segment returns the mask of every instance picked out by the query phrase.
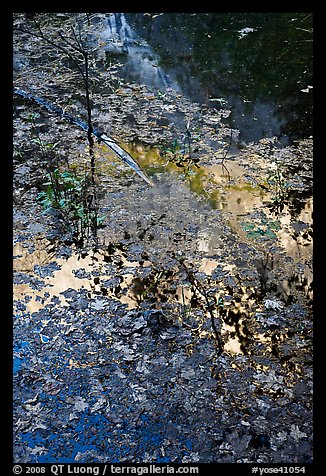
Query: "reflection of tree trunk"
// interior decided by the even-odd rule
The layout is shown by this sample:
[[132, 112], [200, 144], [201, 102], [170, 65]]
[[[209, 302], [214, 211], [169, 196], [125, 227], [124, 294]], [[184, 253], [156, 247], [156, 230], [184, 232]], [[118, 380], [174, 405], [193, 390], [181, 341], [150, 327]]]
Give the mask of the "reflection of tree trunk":
[[223, 344], [220, 332], [218, 330], [215, 323], [215, 319], [211, 303], [208, 295], [206, 290], [202, 284], [198, 281], [194, 275], [193, 271], [191, 270], [185, 265], [184, 260], [178, 259], [179, 263], [182, 265], [193, 288], [195, 290], [204, 298], [206, 303], [211, 320], [211, 324], [215, 337], [217, 343], [218, 351], [218, 355], [221, 355], [223, 351]]
[[82, 54], [84, 59], [85, 70], [85, 74], [83, 77], [84, 82], [86, 99], [87, 117], [87, 137], [89, 145], [90, 164], [91, 172], [91, 182], [89, 202], [89, 213], [91, 221], [91, 229], [95, 238], [97, 237], [97, 224], [98, 208], [96, 192], [95, 177], [95, 161], [94, 142], [93, 133], [94, 131], [92, 123], [92, 108], [90, 96], [89, 79], [89, 72], [88, 53], [83, 49], [81, 49]]
[[264, 258], [260, 259], [255, 259], [254, 262], [256, 268], [260, 278], [261, 290], [262, 295], [265, 295], [267, 291], [267, 284], [269, 276], [269, 272], [274, 268], [274, 257], [268, 253], [267, 253], [265, 257], [265, 260]]
[[89, 79], [88, 54], [86, 50], [81, 50], [84, 58], [85, 68], [85, 75], [83, 76], [84, 82], [86, 99], [87, 115], [87, 123], [88, 125], [87, 136], [89, 144], [89, 149], [91, 161], [91, 172], [92, 182], [94, 186], [95, 180], [95, 166], [94, 143], [93, 135], [92, 114], [92, 109], [90, 97]]
[[91, 184], [90, 188], [89, 207], [89, 213], [91, 220], [91, 228], [95, 238], [97, 237], [97, 227], [98, 207], [96, 190], [95, 177], [95, 161], [94, 144], [94, 140], [91, 134], [88, 131], [89, 149], [91, 165]]
[[229, 182], [231, 179], [231, 177], [228, 169], [225, 165], [224, 163], [225, 159], [226, 159], [231, 147], [233, 135], [232, 130], [231, 128], [230, 139], [227, 150], [226, 150], [222, 159], [221, 166], [222, 164], [222, 170], [225, 169], [227, 173]]

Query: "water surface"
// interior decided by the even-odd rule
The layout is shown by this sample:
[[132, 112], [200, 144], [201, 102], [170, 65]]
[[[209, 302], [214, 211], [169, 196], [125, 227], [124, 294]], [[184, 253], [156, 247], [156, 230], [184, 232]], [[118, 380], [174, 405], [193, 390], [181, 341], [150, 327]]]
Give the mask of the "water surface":
[[165, 88], [172, 87], [193, 100], [211, 106], [232, 108], [230, 122], [233, 127], [240, 130], [240, 141], [256, 141], [264, 137], [278, 136], [283, 145], [295, 139], [312, 135], [312, 13], [173, 13], [156, 14], [136, 13], [112, 13], [107, 15], [107, 25], [102, 35], [107, 42], [107, 53], [118, 58], [122, 65], [120, 72], [127, 80], [145, 84], [164, 94]]

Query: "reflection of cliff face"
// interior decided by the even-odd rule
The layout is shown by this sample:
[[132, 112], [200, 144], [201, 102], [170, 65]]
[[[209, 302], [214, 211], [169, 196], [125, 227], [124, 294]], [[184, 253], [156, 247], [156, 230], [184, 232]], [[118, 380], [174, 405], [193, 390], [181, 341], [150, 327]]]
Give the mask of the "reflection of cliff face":
[[[124, 60], [124, 64], [121, 70], [125, 78], [129, 81], [137, 82], [159, 90], [165, 90], [167, 86], [172, 86], [172, 82], [162, 69], [158, 64], [160, 59], [158, 55], [151, 49], [147, 42], [140, 38], [127, 22], [124, 13], [110, 13], [107, 18], [107, 25], [102, 35], [103, 39], [107, 42], [105, 49], [108, 55], [122, 56]], [[178, 84], [173, 84], [173, 87], [178, 90]]]

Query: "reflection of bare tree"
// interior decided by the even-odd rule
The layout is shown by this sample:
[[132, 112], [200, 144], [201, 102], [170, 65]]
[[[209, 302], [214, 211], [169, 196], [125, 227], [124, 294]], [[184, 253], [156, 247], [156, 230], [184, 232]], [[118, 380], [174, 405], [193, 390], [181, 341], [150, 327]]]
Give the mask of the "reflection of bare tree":
[[267, 284], [269, 277], [269, 272], [273, 269], [274, 265], [274, 259], [273, 255], [269, 253], [265, 253], [264, 257], [260, 259], [255, 259], [254, 262], [256, 268], [259, 275], [261, 288], [261, 293], [263, 297], [267, 292], [268, 288]]
[[218, 348], [218, 355], [221, 355], [223, 351], [223, 344], [220, 332], [217, 328], [215, 322], [215, 318], [213, 312], [213, 310], [208, 293], [203, 285], [195, 276], [193, 271], [186, 265], [184, 261], [179, 258], [178, 260], [182, 267], [185, 271], [190, 283], [193, 288], [193, 290], [198, 292], [205, 300], [207, 307], [211, 320], [211, 325], [217, 342]]
[[231, 179], [230, 173], [228, 169], [225, 165], [224, 162], [226, 159], [231, 147], [232, 141], [232, 134], [233, 132], [231, 128], [230, 131], [230, 138], [229, 142], [228, 147], [225, 152], [221, 163], [223, 171], [224, 170], [226, 170], [228, 177], [229, 182]]
[[95, 183], [95, 163], [94, 142], [93, 133], [94, 131], [92, 119], [92, 110], [90, 86], [90, 75], [89, 66], [90, 52], [86, 44], [86, 37], [81, 28], [81, 23], [78, 22], [76, 28], [72, 25], [64, 31], [58, 30], [56, 39], [52, 39], [49, 34], [45, 33], [40, 24], [33, 15], [31, 19], [34, 29], [26, 29], [16, 26], [14, 29], [30, 35], [40, 39], [54, 50], [55, 55], [60, 51], [65, 57], [70, 59], [77, 70], [82, 79], [86, 99], [87, 121], [87, 138], [89, 147], [89, 151], [91, 172], [91, 186], [89, 191], [88, 206], [92, 219], [91, 228], [95, 238], [97, 235], [97, 226], [98, 212], [97, 193]]

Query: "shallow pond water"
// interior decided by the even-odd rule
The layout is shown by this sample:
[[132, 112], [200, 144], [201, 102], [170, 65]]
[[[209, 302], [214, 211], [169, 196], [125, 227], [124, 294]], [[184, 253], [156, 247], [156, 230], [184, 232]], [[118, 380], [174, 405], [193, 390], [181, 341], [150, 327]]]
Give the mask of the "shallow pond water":
[[[64, 296], [67, 289], [85, 290], [90, 297], [105, 296], [118, 301], [129, 309], [138, 309], [147, 293], [148, 282], [145, 270], [156, 266], [148, 252], [145, 258], [139, 253], [147, 239], [151, 251], [157, 253], [165, 242], [168, 246], [171, 236], [175, 237], [174, 246], [182, 251], [182, 236], [186, 237], [185, 227], [193, 222], [194, 231], [189, 233], [193, 248], [203, 256], [197, 261], [198, 271], [209, 277], [223, 264], [223, 271], [232, 274], [237, 271], [237, 266], [219, 258], [222, 232], [226, 241], [233, 234], [245, 242], [255, 242], [265, 232], [273, 237], [278, 246], [272, 253], [272, 263], [268, 257], [257, 261], [257, 270], [278, 268], [283, 253], [302, 264], [300, 274], [295, 268], [278, 284], [281, 297], [287, 302], [295, 291], [296, 287], [305, 288], [307, 298], [311, 299], [312, 271], [308, 265], [312, 252], [312, 242], [294, 234], [291, 224], [291, 210], [287, 207], [275, 216], [265, 205], [271, 201], [271, 193], [248, 181], [246, 169], [230, 159], [214, 165], [192, 167], [187, 173], [162, 156], [160, 149], [139, 143], [122, 144], [154, 181], [155, 185], [143, 191], [141, 204], [135, 203], [135, 190], [116, 193], [116, 187], [112, 188], [112, 174], [122, 177], [114, 156], [104, 146], [98, 145], [96, 150], [98, 178], [106, 190], [102, 199], [102, 211], [107, 217], [100, 235], [104, 249], [83, 254], [76, 249], [69, 258], [56, 258], [48, 249], [52, 245], [45, 239], [37, 239], [34, 244], [36, 248], [32, 253], [18, 242], [14, 249], [14, 271], [26, 274], [31, 278], [41, 277], [44, 281], [40, 288], [36, 289], [28, 283], [16, 283], [14, 287], [14, 298], [22, 302], [29, 312], [36, 312], [51, 303], [52, 299], [59, 299], [60, 305], [70, 307]], [[162, 273], [153, 274], [153, 279], [161, 282], [163, 288], [174, 287], [174, 293], [165, 299], [190, 312], [194, 291], [179, 281], [178, 272], [170, 283]], [[224, 349], [232, 354], [245, 352], [248, 335], [240, 330], [243, 326], [237, 317], [223, 323], [221, 329], [222, 337], [227, 333]], [[214, 223], [213, 213], [222, 212], [229, 227], [229, 231], [222, 231], [217, 223], [207, 228], [199, 219], [200, 226], [194, 220], [194, 213], [200, 217], [204, 213]], [[306, 228], [312, 224], [312, 198], [306, 202], [297, 219]], [[112, 250], [111, 255], [105, 251], [106, 245], [127, 237], [133, 244], [130, 249]], [[114, 222], [120, 219], [126, 215], [126, 229], [115, 228]], [[251, 333], [251, 340], [266, 342], [264, 335]], [[79, 161], [71, 164], [72, 169], [82, 171], [83, 164]], [[116, 278], [112, 278], [111, 262], [115, 267]], [[178, 177], [182, 179], [174, 189], [173, 183]], [[254, 216], [264, 209], [264, 218]], [[162, 295], [157, 289], [156, 299], [160, 300]], [[128, 178], [132, 172], [127, 170], [123, 173]], [[163, 253], [160, 259], [163, 265], [166, 258]], [[104, 302], [95, 304], [100, 309]], [[252, 232], [257, 229], [261, 231], [257, 234]], [[147, 238], [149, 228], [152, 234]]]
[[[263, 185], [266, 178], [263, 174], [252, 180], [246, 168], [237, 163], [237, 157], [225, 157], [226, 160], [219, 160], [213, 165], [199, 165], [193, 166], [188, 170], [178, 167], [175, 162], [166, 158], [158, 147], [154, 147], [138, 142], [134, 142], [122, 145], [135, 159], [155, 182], [155, 176], [167, 173], [179, 175], [185, 177], [184, 183], [190, 190], [204, 199], [212, 209], [223, 210], [232, 229], [244, 238], [247, 234], [245, 225], [246, 219], [250, 220], [252, 212], [259, 209], [264, 210], [265, 218], [265, 231], [269, 224], [276, 224], [271, 229], [287, 253], [295, 259], [307, 260], [312, 253], [312, 242], [308, 235], [303, 239], [295, 235], [291, 227], [293, 211], [287, 204], [279, 214], [267, 206], [271, 204], [273, 197], [273, 190]], [[313, 198], [310, 197], [303, 201], [301, 208], [295, 218], [298, 222], [306, 224], [306, 227], [312, 226]], [[105, 180], [117, 165], [103, 149], [98, 164], [98, 172], [101, 180]], [[163, 189], [159, 191], [164, 194], [167, 190]], [[264, 228], [264, 221], [261, 227]]]
[[[109, 134], [142, 166], [154, 183], [150, 186], [100, 144], [94, 144], [100, 217], [105, 217], [96, 239], [77, 248], [57, 210], [43, 211], [36, 197], [44, 187], [49, 164], [82, 176], [90, 170], [89, 150], [84, 132], [39, 106], [34, 123], [31, 119], [31, 103], [15, 101], [14, 320], [15, 451], [16, 462], [284, 462], [311, 462], [312, 322], [312, 254], [311, 140], [287, 148], [268, 140], [238, 148], [235, 131], [225, 122], [229, 116], [225, 97], [234, 105], [233, 118], [241, 116], [245, 104], [254, 115], [248, 129], [253, 138], [280, 132], [286, 142], [289, 131], [280, 112], [273, 107], [286, 96], [266, 94], [263, 72], [255, 90], [234, 89], [228, 69], [243, 64], [242, 79], [254, 76], [241, 56], [257, 39], [257, 46], [265, 52], [267, 38], [273, 40], [276, 27], [283, 25], [280, 43], [310, 23], [299, 14], [290, 14], [257, 24], [258, 18], [245, 16], [221, 19], [218, 14], [178, 16], [109, 13], [71, 16], [72, 24], [90, 26], [88, 39], [100, 48], [93, 64], [97, 79], [92, 92], [95, 124]], [[17, 85], [85, 120], [84, 92], [77, 86], [75, 71], [56, 51], [49, 52], [37, 39], [16, 32], [16, 53], [28, 60], [14, 72]], [[58, 39], [56, 27], [70, 14], [37, 16], [48, 34]], [[289, 68], [308, 103], [311, 95], [309, 71], [298, 76]], [[172, 37], [180, 32], [180, 49], [169, 65], [163, 52], [174, 53]], [[195, 140], [188, 155], [174, 145], [185, 145], [187, 137]], [[298, 40], [295, 35], [280, 54], [286, 57]], [[24, 15], [17, 15], [17, 25], [25, 25]], [[250, 90], [258, 98], [251, 110], [251, 103]], [[164, 46], [159, 26], [169, 39]], [[198, 89], [197, 103], [190, 100]], [[212, 74], [219, 77], [219, 84], [214, 83]], [[229, 57], [235, 51], [240, 58]], [[243, 127], [241, 140], [247, 136]]]

